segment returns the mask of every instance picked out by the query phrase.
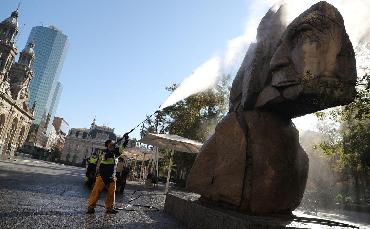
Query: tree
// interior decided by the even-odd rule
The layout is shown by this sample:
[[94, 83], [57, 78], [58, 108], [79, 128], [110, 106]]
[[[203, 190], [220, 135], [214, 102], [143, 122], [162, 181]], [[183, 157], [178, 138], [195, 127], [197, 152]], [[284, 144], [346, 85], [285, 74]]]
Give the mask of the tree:
[[330, 123], [321, 126], [320, 131], [327, 137], [319, 145], [323, 152], [331, 158], [333, 169], [341, 173], [342, 177], [352, 178], [354, 182], [355, 196], [356, 202], [360, 202], [366, 193], [366, 190], [369, 186], [369, 176], [368, 174], [370, 166], [370, 76], [367, 72], [363, 77], [359, 78], [357, 84], [357, 94], [355, 100], [350, 104], [346, 106], [334, 109], [327, 113], [322, 112], [318, 112], [317, 115], [320, 119]]
[[[227, 112], [230, 86], [230, 76], [225, 76], [220, 79], [218, 84], [213, 88], [189, 97], [171, 106], [157, 112], [152, 119], [148, 119], [144, 128], [146, 132], [176, 134], [188, 138], [204, 142], [212, 130], [209, 126], [215, 127], [215, 123], [221, 120]], [[165, 89], [171, 92], [175, 91], [178, 85], [174, 84]]]
[[[164, 133], [177, 135], [202, 142], [206, 141], [208, 137], [212, 134], [216, 125], [225, 115], [228, 109], [228, 102], [230, 87], [230, 76], [222, 76], [215, 87], [206, 91], [196, 94], [176, 103], [173, 106], [167, 107], [155, 113], [153, 117], [148, 119], [142, 129], [142, 135], [148, 132], [155, 133]], [[176, 153], [173, 157], [175, 170], [175, 177], [182, 180], [187, 176], [195, 159], [196, 155], [192, 154], [181, 154]], [[178, 86], [174, 84], [166, 88], [169, 92], [175, 91]], [[168, 155], [164, 151], [161, 153], [165, 153], [165, 158], [169, 159]]]

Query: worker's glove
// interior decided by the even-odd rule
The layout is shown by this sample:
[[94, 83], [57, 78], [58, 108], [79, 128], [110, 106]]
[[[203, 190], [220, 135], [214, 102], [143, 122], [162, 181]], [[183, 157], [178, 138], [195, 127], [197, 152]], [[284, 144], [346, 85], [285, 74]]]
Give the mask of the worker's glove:
[[125, 140], [128, 140], [129, 138], [128, 132], [127, 134], [126, 132], [123, 136]]

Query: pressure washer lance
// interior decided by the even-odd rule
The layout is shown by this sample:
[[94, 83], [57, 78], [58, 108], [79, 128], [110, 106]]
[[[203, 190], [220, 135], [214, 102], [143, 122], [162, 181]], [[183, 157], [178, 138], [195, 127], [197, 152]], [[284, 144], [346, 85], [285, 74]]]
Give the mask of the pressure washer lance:
[[[122, 138], [117, 141], [118, 142], [122, 141], [125, 137], [126, 136], [127, 136], [131, 133], [142, 124], [149, 119], [158, 112], [160, 111], [160, 109], [158, 110], [156, 111], [149, 116], [145, 119], [132, 129], [128, 132], [125, 133]], [[158, 107], [160, 108], [160, 106]]]

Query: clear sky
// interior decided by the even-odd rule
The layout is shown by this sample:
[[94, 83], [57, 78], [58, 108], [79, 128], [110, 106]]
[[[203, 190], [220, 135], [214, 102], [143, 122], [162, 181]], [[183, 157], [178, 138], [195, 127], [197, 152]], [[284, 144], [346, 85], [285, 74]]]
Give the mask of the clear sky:
[[[95, 115], [98, 124], [104, 124], [116, 128], [116, 133], [121, 134], [129, 130], [145, 118], [146, 114], [152, 113], [169, 96], [165, 87], [174, 83], [179, 83], [195, 69], [213, 55], [224, 51], [228, 41], [244, 33], [248, 19], [254, 9], [247, 0], [190, 0], [184, 1], [162, 0], [111, 0], [107, 1], [89, 0], [44, 0], [30, 1], [22, 0], [19, 21], [21, 30], [17, 44], [18, 49], [23, 49], [32, 27], [39, 25], [54, 25], [69, 37], [70, 45], [60, 79], [64, 88], [56, 115], [64, 117], [71, 127], [89, 127]], [[13, 10], [17, 8], [18, 0], [1, 0], [0, 19], [8, 17]]]

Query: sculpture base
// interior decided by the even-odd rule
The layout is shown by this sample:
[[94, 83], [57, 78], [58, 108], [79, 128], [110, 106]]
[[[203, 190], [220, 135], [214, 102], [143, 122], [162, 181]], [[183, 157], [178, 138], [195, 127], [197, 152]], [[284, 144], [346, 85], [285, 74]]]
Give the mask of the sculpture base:
[[166, 213], [174, 217], [182, 223], [188, 228], [202, 228], [204, 229], [225, 228], [301, 228], [326, 227], [331, 226], [341, 228], [354, 228], [354, 226], [320, 218], [297, 217], [293, 215], [281, 216], [283, 215], [263, 216], [257, 216], [245, 215], [241, 213], [226, 209], [216, 206], [212, 206], [199, 200], [200, 195], [184, 192], [172, 192], [166, 195], [165, 207], [164, 209]]

